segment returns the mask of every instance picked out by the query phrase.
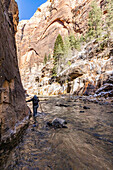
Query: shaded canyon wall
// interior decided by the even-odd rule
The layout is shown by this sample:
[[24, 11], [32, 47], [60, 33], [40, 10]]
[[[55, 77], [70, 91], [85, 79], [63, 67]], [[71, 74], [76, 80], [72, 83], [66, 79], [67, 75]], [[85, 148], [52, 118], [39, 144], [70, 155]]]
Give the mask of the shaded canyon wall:
[[17, 3], [13, 0], [4, 0], [0, 1], [0, 144], [6, 142], [9, 137], [9, 141], [11, 140], [11, 136], [17, 133], [21, 128], [24, 124], [28, 117], [29, 112], [26, 104], [25, 99], [24, 90], [22, 86], [19, 72], [18, 65], [17, 57], [15, 40], [14, 36], [17, 29], [18, 19], [18, 8]]

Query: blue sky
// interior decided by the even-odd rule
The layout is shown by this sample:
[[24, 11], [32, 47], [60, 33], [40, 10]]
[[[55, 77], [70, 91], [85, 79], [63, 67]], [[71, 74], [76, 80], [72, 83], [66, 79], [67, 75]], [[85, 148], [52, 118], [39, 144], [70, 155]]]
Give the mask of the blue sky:
[[19, 18], [20, 22], [22, 20], [30, 19], [33, 15], [39, 6], [47, 1], [48, 0], [16, 0], [17, 4], [18, 2], [19, 12]]

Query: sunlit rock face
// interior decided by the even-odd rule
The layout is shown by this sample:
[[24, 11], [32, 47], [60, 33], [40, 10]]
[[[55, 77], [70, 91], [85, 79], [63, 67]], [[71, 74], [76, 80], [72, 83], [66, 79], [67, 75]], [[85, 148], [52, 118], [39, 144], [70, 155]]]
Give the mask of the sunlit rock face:
[[[52, 76], [52, 67], [53, 69], [52, 58], [46, 65], [42, 65], [45, 54], [49, 55], [53, 53], [54, 43], [59, 33], [63, 38], [70, 33], [74, 33], [75, 36], [85, 34], [87, 29], [87, 25], [88, 15], [91, 8], [90, 5], [93, 0], [72, 0], [74, 1], [68, 0], [67, 1], [61, 0], [49, 0], [39, 7], [36, 12], [30, 20], [26, 21], [20, 21], [18, 27], [18, 31], [16, 35], [17, 48], [18, 54], [18, 58], [20, 71], [24, 87], [30, 95], [36, 94], [41, 95], [54, 95], [70, 93], [77, 95], [94, 95], [98, 96], [102, 94], [96, 93], [96, 90], [101, 87], [106, 83], [112, 81], [112, 72], [113, 68], [112, 63], [112, 39], [110, 49], [108, 51], [106, 47], [103, 51], [98, 49], [98, 44], [92, 42], [88, 43], [81, 48], [81, 52], [76, 52], [71, 60], [71, 66], [67, 67], [64, 71], [60, 73], [56, 80]], [[102, 11], [104, 11], [104, 1], [97, 0], [97, 5], [101, 7]], [[96, 53], [96, 49], [100, 50]]]
[[47, 54], [52, 53], [54, 45], [55, 40], [59, 33], [64, 37], [67, 33], [73, 32], [76, 37], [76, 33], [80, 33], [80, 34], [86, 31], [87, 24], [86, 23], [89, 10], [89, 6], [92, 0], [91, 1], [83, 0], [77, 1], [79, 0], [70, 1], [72, 0], [63, 1], [65, 0], [51, 0], [53, 1], [48, 0], [48, 1], [39, 7], [33, 16], [29, 21], [20, 21], [19, 25], [18, 26], [18, 31], [16, 35], [18, 53], [18, 57], [21, 61], [21, 57], [30, 51], [35, 51], [37, 60], [38, 63], [39, 59], [43, 60], [45, 53]]
[[[17, 13], [18, 15], [18, 9], [17, 4], [15, 1], [11, 0], [4, 0], [0, 1], [0, 143], [5, 142], [8, 138], [11, 139], [10, 137], [18, 132], [24, 124], [28, 116], [28, 111], [25, 100], [24, 91], [21, 83], [19, 71], [16, 51], [16, 47], [14, 35], [17, 28], [18, 18]], [[13, 23], [14, 20], [14, 25]]]
[[[86, 21], [87, 23], [87, 19], [89, 8], [91, 1], [83, 0], [78, 1], [78, 0], [71, 1], [69, 0], [66, 1], [62, 0], [48, 0], [48, 1], [39, 7], [31, 19], [27, 21], [20, 21], [18, 27], [18, 31], [16, 35], [17, 48], [20, 73], [22, 77], [23, 84], [24, 86], [28, 91], [29, 92], [28, 88], [26, 88], [26, 84], [29, 84], [29, 79], [31, 80], [35, 80], [35, 77], [39, 76], [40, 69], [44, 66], [39, 64], [44, 62], [43, 61], [45, 53], [48, 55], [53, 53], [53, 49], [55, 40], [59, 33], [60, 33], [63, 37], [71, 32], [73, 32], [76, 37], [76, 33], [82, 34], [87, 26]], [[34, 69], [38, 71], [36, 72], [34, 77]], [[83, 16], [81, 15], [84, 14]], [[27, 74], [28, 76], [25, 75]]]
[[90, 96], [88, 95], [93, 95], [96, 97], [105, 97], [105, 98], [109, 97], [113, 97], [113, 51], [112, 53], [113, 47], [113, 39], [112, 37], [109, 41], [109, 48], [107, 47], [101, 50], [99, 44], [94, 41], [91, 42], [85, 45], [80, 52], [76, 52], [76, 53], [75, 57], [74, 55], [71, 61], [72, 63], [67, 69], [60, 73], [59, 77], [61, 81], [68, 77], [71, 85], [71, 90], [69, 91], [73, 94], [80, 95], [85, 95]]

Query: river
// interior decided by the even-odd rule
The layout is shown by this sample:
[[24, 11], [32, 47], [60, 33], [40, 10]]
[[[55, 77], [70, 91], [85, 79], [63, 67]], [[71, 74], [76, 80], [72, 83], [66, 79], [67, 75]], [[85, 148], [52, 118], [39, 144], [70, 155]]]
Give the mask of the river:
[[[6, 164], [4, 165], [4, 169], [15, 170], [61, 170], [112, 170], [113, 168], [113, 106], [93, 103], [84, 101], [79, 99], [77, 100], [68, 98], [70, 97], [58, 97], [54, 98], [50, 98], [46, 100], [41, 101], [44, 114], [38, 113], [37, 118], [38, 123], [34, 128], [32, 118], [28, 128], [25, 132], [23, 137], [20, 143], [11, 151]], [[67, 121], [67, 128], [61, 128], [57, 129], [51, 128], [46, 126], [46, 122], [56, 117], [62, 118]]]

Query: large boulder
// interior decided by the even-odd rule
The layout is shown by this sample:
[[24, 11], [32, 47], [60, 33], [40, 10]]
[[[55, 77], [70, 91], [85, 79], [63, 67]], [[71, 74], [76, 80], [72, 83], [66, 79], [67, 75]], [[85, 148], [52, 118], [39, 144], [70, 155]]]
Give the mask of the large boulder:
[[55, 118], [51, 121], [47, 122], [47, 126], [52, 127], [56, 129], [57, 128], [67, 128], [66, 124], [67, 124], [66, 120], [65, 120], [61, 118]]

